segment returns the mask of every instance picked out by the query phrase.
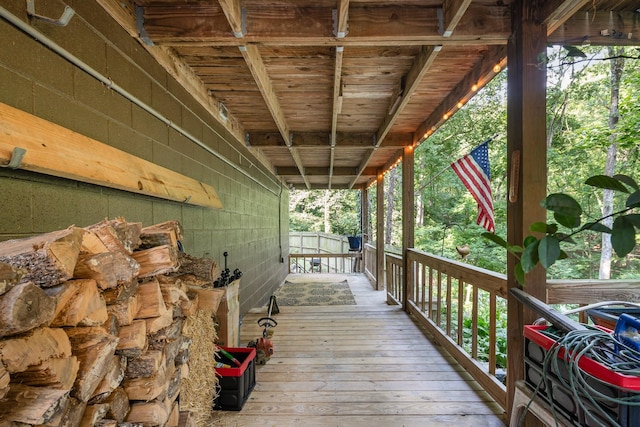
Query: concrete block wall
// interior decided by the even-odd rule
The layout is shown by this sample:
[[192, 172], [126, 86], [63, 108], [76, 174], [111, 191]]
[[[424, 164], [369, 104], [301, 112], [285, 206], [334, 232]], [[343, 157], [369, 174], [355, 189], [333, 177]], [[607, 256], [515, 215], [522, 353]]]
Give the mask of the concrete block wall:
[[66, 228], [71, 225], [84, 226], [119, 216], [146, 226], [171, 219], [178, 219], [185, 229], [184, 248], [191, 255], [212, 257], [224, 267], [224, 252], [229, 252], [228, 267], [243, 271], [240, 290], [241, 314], [264, 303], [286, 277], [288, 254], [288, 190], [280, 187], [276, 178], [239, 142], [230, 135], [134, 40], [94, 1], [79, 0], [63, 2], [59, 0], [36, 1], [37, 13], [58, 18], [67, 3], [77, 14], [65, 28], [27, 19], [25, 0], [5, 0], [0, 6], [31, 26], [184, 129], [230, 163], [199, 146], [0, 17], [0, 102], [22, 110], [129, 153], [213, 186], [218, 192], [224, 207], [219, 210], [197, 207], [80, 182], [19, 170], [0, 169], [0, 186], [3, 201], [0, 208], [0, 241]]

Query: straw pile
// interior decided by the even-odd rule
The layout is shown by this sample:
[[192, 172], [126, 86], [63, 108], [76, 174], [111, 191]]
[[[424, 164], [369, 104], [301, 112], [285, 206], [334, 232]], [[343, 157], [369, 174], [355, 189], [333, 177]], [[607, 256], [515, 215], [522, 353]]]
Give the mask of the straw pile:
[[217, 337], [214, 320], [211, 313], [199, 310], [187, 318], [183, 328], [183, 334], [191, 338], [192, 342], [190, 347], [189, 368], [189, 376], [182, 379], [180, 394], [182, 408], [191, 412], [191, 417], [198, 426], [207, 426], [211, 416], [212, 404], [216, 393], [217, 377], [212, 375], [215, 371], [215, 353], [217, 349], [214, 343]]

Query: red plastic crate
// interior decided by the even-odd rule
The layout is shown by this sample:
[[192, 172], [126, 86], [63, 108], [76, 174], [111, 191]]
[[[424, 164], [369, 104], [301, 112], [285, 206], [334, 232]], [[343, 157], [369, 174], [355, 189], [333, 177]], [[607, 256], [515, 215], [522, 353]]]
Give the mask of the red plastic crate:
[[[580, 358], [578, 364], [579, 368], [588, 374], [601, 381], [612, 385], [616, 387], [636, 391], [640, 391], [640, 377], [636, 376], [621, 374], [613, 371], [606, 366], [585, 356]], [[548, 351], [557, 343], [550, 337], [539, 332], [544, 330], [548, 327], [541, 325], [524, 325], [524, 337], [530, 340]], [[565, 349], [560, 347], [558, 354], [560, 358], [565, 358]]]
[[215, 372], [218, 377], [218, 382], [219, 392], [214, 402], [214, 409], [229, 410], [241, 410], [248, 398], [256, 383], [255, 366], [256, 348], [242, 348], [220, 347], [228, 352], [240, 362], [241, 366], [237, 367], [232, 364], [234, 363], [221, 354], [216, 354], [216, 361], [232, 365], [228, 368], [215, 368]]

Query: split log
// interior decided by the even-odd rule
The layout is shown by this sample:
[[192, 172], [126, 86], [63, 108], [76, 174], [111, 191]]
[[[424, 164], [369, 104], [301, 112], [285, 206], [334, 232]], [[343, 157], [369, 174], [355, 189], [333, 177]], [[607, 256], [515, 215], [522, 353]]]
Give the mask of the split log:
[[179, 416], [180, 414], [178, 426], [181, 427], [196, 427], [197, 425], [195, 421], [191, 416], [191, 412], [189, 411], [180, 411]]
[[18, 285], [0, 297], [0, 337], [13, 335], [28, 331], [39, 326], [48, 324], [53, 320], [55, 312], [55, 300], [47, 295], [41, 288], [29, 282]]
[[118, 224], [105, 220], [87, 227], [85, 229], [95, 234], [108, 250], [112, 252], [121, 252], [130, 255], [133, 249], [125, 247], [131, 245], [127, 245], [126, 238], [121, 231], [120, 234], [113, 226]]
[[[150, 401], [157, 398], [162, 395], [166, 395], [170, 379], [175, 372], [175, 367], [171, 360], [170, 363], [162, 363], [156, 373], [150, 377], [130, 378], [126, 378], [123, 382], [123, 386], [130, 400], [137, 400]], [[132, 421], [128, 416], [127, 420]]]
[[60, 413], [64, 411], [68, 396], [69, 391], [40, 387], [32, 387], [19, 384], [11, 384], [10, 390], [5, 399], [0, 400], [0, 419], [21, 423], [32, 424], [44, 424], [48, 422]]
[[177, 247], [177, 241], [184, 239], [183, 233], [183, 229], [180, 223], [176, 220], [171, 220], [165, 222], [152, 225], [142, 229], [140, 237], [142, 242], [141, 247], [146, 248], [168, 244]]
[[147, 341], [146, 324], [143, 319], [133, 321], [131, 325], [121, 326], [119, 336], [119, 342], [116, 348], [116, 354], [118, 354], [130, 358], [135, 358], [140, 356], [147, 348]]
[[53, 358], [43, 361], [42, 364], [29, 366], [25, 371], [14, 373], [11, 378], [15, 382], [30, 386], [47, 387], [70, 391], [75, 381], [79, 366], [77, 358], [73, 356], [64, 358]]
[[118, 423], [116, 420], [108, 419], [104, 419], [97, 421], [94, 425], [94, 427], [118, 427]]
[[117, 318], [114, 314], [109, 313], [108, 316], [107, 321], [102, 325], [105, 330], [110, 334], [115, 336], [119, 335], [120, 326], [119, 322]]
[[166, 340], [170, 340], [177, 339], [183, 337], [182, 332], [183, 318], [177, 318], [167, 327], [162, 329], [155, 333], [149, 335], [149, 340], [157, 341]]
[[158, 317], [144, 319], [146, 323], [147, 334], [154, 334], [172, 325], [174, 321], [173, 311], [169, 311], [167, 310], [164, 314]]
[[192, 275], [201, 280], [205, 281], [210, 287], [216, 279], [220, 276], [221, 270], [216, 261], [210, 258], [206, 258], [196, 257], [183, 252], [179, 252], [178, 257], [180, 265], [176, 274], [183, 275]]
[[18, 372], [25, 371], [30, 365], [38, 365], [44, 361], [51, 358], [67, 358], [72, 356], [72, 347], [68, 338], [64, 330], [57, 328], [49, 328], [45, 327], [33, 330], [26, 334], [16, 337], [0, 341], [0, 360], [10, 374]]
[[121, 386], [113, 391], [113, 393], [109, 396], [105, 402], [109, 404], [109, 409], [106, 416], [116, 420], [119, 424], [124, 420], [129, 412], [130, 408], [130, 403], [128, 395]]
[[121, 284], [120, 284], [115, 288], [107, 289], [103, 291], [103, 296], [107, 304], [116, 304], [120, 302], [125, 301], [136, 293], [139, 284], [137, 279], [132, 279], [131, 281]]
[[9, 390], [10, 376], [9, 374], [2, 363], [0, 363], [0, 399], [4, 398], [8, 392]]
[[140, 423], [144, 426], [158, 426], [165, 425], [169, 417], [169, 415], [163, 403], [158, 401], [152, 401], [143, 403], [141, 402], [132, 404], [130, 411], [126, 419], [129, 422], [136, 423]]
[[95, 280], [91, 279], [75, 279], [46, 291], [51, 296], [56, 299], [56, 313], [51, 325], [59, 327], [66, 326], [96, 326], [104, 324], [108, 318], [107, 307], [103, 297], [99, 291]]
[[17, 269], [6, 263], [0, 261], [0, 295], [3, 295], [13, 287], [19, 283], [22, 278], [26, 273], [26, 270], [20, 269], [22, 270]]
[[81, 247], [80, 254], [87, 255], [93, 255], [106, 252], [109, 252], [109, 250], [99, 237], [93, 232], [85, 228], [84, 231]]
[[80, 423], [80, 427], [94, 427], [96, 423], [105, 417], [109, 408], [109, 404], [95, 404], [91, 405], [87, 405], [83, 416]]
[[82, 418], [87, 404], [72, 397], [68, 397], [65, 410], [42, 427], [78, 427]]
[[31, 281], [41, 287], [54, 286], [73, 277], [73, 273], [80, 250], [84, 231], [76, 226], [70, 228], [23, 239], [0, 242], [0, 261], [11, 265], [15, 268], [25, 270], [26, 274], [23, 281]]
[[159, 280], [162, 295], [166, 305], [177, 305], [184, 301], [188, 301], [188, 297], [186, 293], [186, 286], [182, 286], [182, 282], [178, 280], [176, 283], [164, 283]]
[[128, 365], [126, 357], [114, 355], [109, 363], [108, 369], [99, 385], [96, 388], [89, 401], [90, 404], [99, 403], [109, 399], [109, 397], [121, 384], [125, 376], [125, 371]]
[[199, 297], [198, 293], [192, 291], [188, 291], [187, 295], [189, 299], [188, 301], [183, 301], [180, 306], [182, 313], [184, 317], [188, 317], [192, 315], [197, 311], [199, 303]]
[[136, 294], [140, 303], [140, 307], [136, 316], [136, 319], [140, 319], [158, 317], [166, 313], [167, 309], [162, 295], [159, 283], [157, 280], [153, 279], [139, 285]]
[[156, 373], [160, 368], [161, 365], [167, 363], [162, 351], [156, 350], [148, 350], [142, 354], [137, 358], [129, 360], [126, 369], [126, 377], [131, 378], [150, 377]]
[[116, 318], [120, 327], [131, 325], [137, 314], [140, 308], [138, 301], [139, 300], [137, 295], [132, 295], [127, 301], [112, 305], [108, 305], [107, 308], [108, 313], [114, 315]]
[[117, 287], [118, 284], [127, 283], [138, 276], [140, 265], [131, 257], [121, 252], [104, 252], [97, 254], [92, 254], [80, 255], [74, 271], [74, 277], [79, 278], [95, 279], [100, 289], [109, 289]]
[[225, 290], [222, 288], [202, 288], [193, 286], [189, 286], [189, 292], [195, 292], [198, 296], [198, 310], [202, 310], [211, 313], [216, 313], [225, 295]]
[[169, 417], [165, 426], [168, 427], [178, 427], [180, 419], [180, 415], [179, 406], [177, 402], [174, 402]]
[[175, 272], [178, 268], [179, 264], [177, 250], [169, 245], [164, 245], [133, 252], [132, 256], [140, 265], [139, 278], [144, 278], [162, 274]]
[[78, 358], [80, 366], [72, 394], [81, 401], [86, 402], [93, 394], [97, 387], [104, 377], [109, 368], [112, 357], [118, 344], [118, 338], [109, 334], [101, 327], [80, 327], [76, 328], [67, 328], [65, 331], [70, 339], [73, 352]]

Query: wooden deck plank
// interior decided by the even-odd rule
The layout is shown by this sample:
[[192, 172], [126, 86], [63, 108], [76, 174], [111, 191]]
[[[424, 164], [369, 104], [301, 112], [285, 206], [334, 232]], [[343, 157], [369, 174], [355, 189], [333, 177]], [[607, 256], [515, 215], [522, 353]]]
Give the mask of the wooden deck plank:
[[[363, 275], [339, 276], [347, 278], [358, 305], [346, 306], [280, 307], [280, 313], [273, 316], [278, 323], [273, 336], [275, 353], [267, 364], [256, 368], [256, 386], [241, 411], [214, 411], [213, 425], [226, 426], [367, 426], [377, 425], [394, 426], [504, 426], [502, 410], [480, 386], [440, 347], [432, 343], [418, 326], [397, 306], [387, 306], [385, 292], [375, 291]], [[260, 336], [262, 331], [255, 321], [266, 314], [266, 308], [254, 309], [242, 319], [241, 343], [248, 342]], [[287, 280], [308, 280], [314, 276], [292, 275]], [[315, 276], [317, 281], [334, 281], [336, 276], [324, 275], [328, 280]]]

